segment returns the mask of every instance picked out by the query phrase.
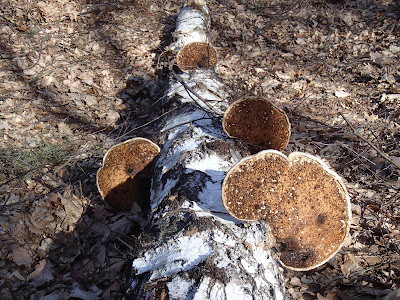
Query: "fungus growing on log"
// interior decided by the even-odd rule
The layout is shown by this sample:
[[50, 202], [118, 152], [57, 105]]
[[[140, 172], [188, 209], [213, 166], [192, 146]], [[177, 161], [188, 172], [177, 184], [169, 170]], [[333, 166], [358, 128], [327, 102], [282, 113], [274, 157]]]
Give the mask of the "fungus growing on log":
[[204, 10], [206, 6], [206, 2], [203, 0], [188, 0], [187, 2], [187, 6], [191, 7], [198, 10]]
[[283, 110], [275, 106], [267, 99], [260, 97], [246, 97], [235, 102], [229, 106], [224, 115], [222, 123], [225, 133], [230, 137], [239, 138], [246, 142], [264, 149], [268, 149], [283, 150], [288, 144], [290, 137], [290, 123], [286, 114]]
[[217, 61], [217, 54], [215, 48], [208, 43], [204, 42], [193, 42], [186, 45], [178, 52], [177, 59], [177, 64], [180, 70], [185, 72], [189, 71], [193, 69], [204, 69], [215, 68]]
[[292, 153], [288, 157], [276, 150], [266, 150], [252, 156], [246, 157], [239, 162], [227, 173], [222, 186], [222, 196], [223, 204], [231, 215], [238, 219], [246, 221], [259, 220], [265, 220], [269, 225], [275, 238], [279, 259], [283, 265], [292, 270], [303, 271], [313, 269], [323, 264], [336, 254], [341, 247], [349, 231], [351, 214], [349, 197], [340, 177], [321, 160], [309, 154], [297, 152]]
[[133, 138], [112, 147], [108, 150], [103, 159], [103, 166], [97, 171], [97, 186], [101, 196], [106, 202], [116, 209], [125, 210], [129, 210], [134, 202], [141, 202], [140, 189], [141, 185], [140, 178], [143, 171], [154, 159], [159, 154], [160, 149], [156, 144], [145, 138]]
[[208, 9], [204, 1], [188, 1], [188, 5], [183, 8], [178, 16], [176, 30], [173, 35], [177, 40], [166, 49], [177, 55], [177, 64], [180, 70], [184, 72], [201, 69], [211, 69], [216, 67], [217, 61], [217, 53], [214, 47], [210, 43], [209, 37], [207, 33], [207, 27], [209, 26], [210, 20], [208, 13]]
[[[136, 244], [128, 297], [134, 299], [157, 299], [161, 298], [178, 299], [288, 299], [283, 278], [278, 263], [271, 255], [271, 251], [256, 246], [263, 242], [269, 229], [264, 222], [248, 224], [250, 226], [237, 226], [235, 220], [226, 213], [220, 200], [221, 184], [225, 174], [242, 153], [239, 143], [235, 143], [224, 134], [219, 118], [226, 110], [230, 93], [214, 69], [196, 69], [177, 75], [173, 71], [169, 87], [163, 101], [163, 109], [169, 112], [160, 121], [158, 139], [162, 145], [161, 151], [154, 165], [150, 198], [149, 216], [146, 222], [146, 232], [140, 242]], [[193, 42], [209, 43], [208, 11], [203, 0], [188, 1], [193, 7], [185, 6], [180, 12], [177, 22], [177, 29], [173, 34], [175, 42], [166, 49], [175, 54], [181, 49]]]

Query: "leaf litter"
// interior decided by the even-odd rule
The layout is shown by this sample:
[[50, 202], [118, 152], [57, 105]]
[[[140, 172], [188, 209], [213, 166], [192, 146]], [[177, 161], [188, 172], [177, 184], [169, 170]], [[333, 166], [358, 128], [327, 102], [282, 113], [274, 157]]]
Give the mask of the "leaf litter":
[[[149, 137], [157, 133], [156, 123], [133, 130], [161, 115], [160, 107], [151, 105], [162, 95], [163, 81], [157, 78], [157, 58], [167, 44], [181, 1], [116, 1], [106, 4], [99, 1], [23, 1], [7, 0], [0, 8], [0, 30], [1, 42], [0, 79], [0, 221], [0, 299], [33, 299], [118, 299], [125, 293], [130, 259], [134, 258], [134, 242], [141, 230], [134, 212], [118, 213], [101, 201], [95, 186], [95, 174], [108, 147], [133, 134]], [[330, 261], [316, 270], [302, 273], [285, 271], [287, 288], [295, 299], [376, 299], [400, 288], [400, 171], [364, 140], [369, 141], [396, 163], [400, 158], [400, 78], [399, 11], [393, 2], [387, 0], [321, 1], [309, 0], [300, 2], [223, 0], [207, 2], [211, 12], [211, 38], [219, 53], [219, 74], [232, 91], [232, 98], [248, 94], [261, 95], [271, 99], [288, 113], [292, 124], [292, 138], [286, 152], [305, 151], [320, 156], [343, 176], [351, 196], [353, 216], [351, 234], [342, 250]]]

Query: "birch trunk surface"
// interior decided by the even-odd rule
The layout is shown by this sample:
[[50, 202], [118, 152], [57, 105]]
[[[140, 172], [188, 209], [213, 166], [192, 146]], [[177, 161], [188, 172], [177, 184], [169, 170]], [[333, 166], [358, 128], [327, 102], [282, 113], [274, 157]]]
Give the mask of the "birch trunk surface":
[[[140, 238], [137, 256], [132, 265], [132, 278], [130, 292], [131, 299], [289, 299], [285, 289], [281, 269], [274, 258], [272, 250], [264, 250], [269, 243], [269, 227], [263, 222], [242, 223], [230, 216], [222, 204], [221, 195], [221, 184], [228, 170], [247, 153], [238, 143], [227, 137], [222, 128], [220, 115], [227, 107], [228, 94], [225, 87], [214, 70], [197, 70], [188, 74], [181, 74], [181, 79], [208, 103], [203, 103], [179, 82], [171, 82], [168, 92], [168, 102], [165, 106], [165, 110], [172, 110], [159, 125], [160, 135], [157, 142], [161, 147], [161, 152], [155, 164], [150, 198], [151, 206], [151, 215], [144, 234]], [[196, 27], [203, 25], [195, 17]], [[185, 43], [178, 37], [179, 43]]]

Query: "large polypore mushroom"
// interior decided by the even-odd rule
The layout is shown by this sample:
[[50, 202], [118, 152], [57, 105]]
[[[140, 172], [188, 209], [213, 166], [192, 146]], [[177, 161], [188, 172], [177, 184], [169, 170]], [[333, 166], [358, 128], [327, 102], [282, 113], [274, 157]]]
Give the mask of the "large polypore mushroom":
[[246, 97], [235, 102], [229, 106], [224, 115], [222, 124], [225, 132], [229, 137], [239, 138], [246, 142], [264, 149], [268, 149], [283, 150], [288, 144], [290, 137], [290, 123], [286, 114], [283, 110], [275, 106], [267, 99], [260, 97]]
[[197, 1], [187, 1], [187, 5], [181, 11], [176, 22], [176, 29], [173, 35], [176, 39], [168, 48], [172, 53], [177, 54], [177, 64], [181, 71], [186, 72], [195, 69], [206, 69], [215, 68], [217, 61], [217, 53], [214, 47], [210, 43], [210, 41], [207, 27], [209, 26], [210, 19], [208, 13], [208, 9], [204, 1], [195, 0]]
[[148, 139], [142, 138], [134, 138], [116, 145], [108, 150], [103, 159], [103, 166], [97, 171], [97, 187], [103, 199], [113, 207], [122, 210], [129, 210], [134, 202], [141, 202], [141, 187], [142, 183], [140, 179], [144, 169], [153, 161], [160, 151], [159, 147]]
[[295, 152], [287, 156], [275, 150], [267, 150], [243, 159], [230, 170], [224, 180], [222, 188], [222, 196], [223, 204], [231, 215], [241, 220], [265, 220], [270, 226], [275, 239], [280, 261], [288, 268], [299, 271], [309, 270], [317, 267], [328, 261], [341, 247], [345, 238], [349, 231], [351, 214], [349, 198], [345, 188], [339, 176], [328, 167], [323, 161], [309, 154]]
[[206, 42], [193, 42], [186, 45], [178, 52], [177, 59], [177, 64], [180, 70], [185, 72], [194, 69], [204, 69], [215, 68], [217, 61], [217, 54], [215, 48]]

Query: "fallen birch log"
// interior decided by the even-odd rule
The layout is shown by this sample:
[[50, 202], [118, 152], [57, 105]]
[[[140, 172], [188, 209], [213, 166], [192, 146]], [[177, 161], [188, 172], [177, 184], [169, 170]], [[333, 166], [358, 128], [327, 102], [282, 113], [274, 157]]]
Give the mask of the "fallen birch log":
[[[179, 80], [172, 82], [168, 91], [168, 102], [164, 109], [172, 111], [159, 126], [160, 134], [156, 143], [161, 146], [161, 151], [155, 163], [150, 199], [151, 213], [145, 232], [139, 239], [137, 258], [133, 260], [131, 286], [128, 292], [133, 299], [288, 299], [281, 270], [271, 250], [266, 250], [272, 242], [268, 226], [262, 221], [243, 223], [231, 217], [226, 210], [221, 200], [221, 185], [226, 174], [232, 166], [248, 153], [226, 136], [221, 124], [221, 116], [228, 106], [226, 89], [209, 62], [203, 63], [208, 59], [206, 55], [192, 72], [179, 75]], [[185, 28], [191, 28], [190, 32], [206, 32], [207, 21], [203, 14], [208, 11], [205, 6], [196, 6], [197, 10], [190, 7], [184, 7], [178, 20], [178, 29], [176, 35], [180, 32], [185, 34], [174, 37], [178, 40], [170, 49], [182, 49], [190, 43], [185, 40], [186, 35], [190, 42], [206, 42], [202, 40], [194, 40]], [[205, 37], [201, 33], [197, 37]]]
[[[230, 216], [224, 208], [221, 198], [221, 187], [223, 179], [230, 168], [244, 156], [243, 150], [237, 147], [223, 132], [220, 119], [214, 118], [196, 105], [188, 94], [184, 97], [171, 89], [170, 105], [176, 105], [176, 109], [161, 126], [161, 136], [159, 144], [163, 145], [156, 163], [151, 192], [151, 218], [148, 225], [148, 233], [143, 235], [142, 248], [132, 265], [135, 276], [131, 286], [138, 299], [158, 299], [163, 293], [172, 299], [202, 299], [286, 299], [283, 281], [279, 267], [270, 250], [265, 250], [258, 246], [271, 244], [268, 226], [264, 222], [241, 223]], [[204, 71], [184, 77], [187, 82], [204, 75]]]
[[[183, 7], [177, 23], [176, 42], [169, 48], [177, 51], [179, 69], [190, 72], [179, 75], [172, 71], [175, 81], [171, 81], [164, 106], [169, 113], [159, 125], [158, 146], [143, 138], [132, 139], [110, 149], [98, 174], [98, 187], [105, 200], [116, 207], [126, 208], [132, 204], [135, 210], [140, 210], [139, 198], [129, 203], [138, 189], [142, 171], [154, 166], [150, 196], [150, 214], [147, 222], [139, 218], [138, 222], [143, 226], [143, 232], [137, 242], [136, 256], [132, 264], [132, 276], [128, 293], [132, 299], [288, 299], [279, 262], [287, 268], [298, 271], [311, 270], [325, 263], [339, 251], [349, 231], [351, 214], [349, 197], [341, 178], [322, 160], [309, 154], [296, 152], [286, 156], [277, 150], [267, 150], [248, 157], [249, 150], [228, 137], [239, 138], [255, 146], [281, 150], [286, 147], [290, 134], [290, 125], [285, 113], [267, 100], [259, 97], [248, 97], [228, 104], [228, 92], [213, 68], [216, 54], [206, 38], [207, 18], [202, 16], [208, 11], [203, 1], [194, 1], [197, 8]], [[179, 55], [184, 50], [184, 58], [179, 65]]]

